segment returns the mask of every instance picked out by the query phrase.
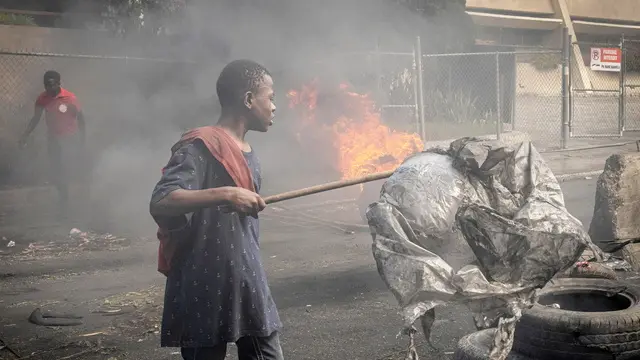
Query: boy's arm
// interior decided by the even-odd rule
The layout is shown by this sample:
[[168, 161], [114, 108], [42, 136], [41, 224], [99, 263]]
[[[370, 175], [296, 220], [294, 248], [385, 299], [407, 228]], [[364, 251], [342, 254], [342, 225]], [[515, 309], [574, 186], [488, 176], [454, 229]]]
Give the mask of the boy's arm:
[[173, 217], [187, 214], [205, 208], [228, 204], [232, 210], [256, 216], [266, 205], [259, 195], [251, 191], [242, 188], [232, 187], [204, 188], [205, 173], [207, 168], [201, 147], [193, 143], [188, 144], [177, 150], [165, 168], [161, 179], [154, 189], [150, 205], [150, 214], [156, 218], [161, 217]]

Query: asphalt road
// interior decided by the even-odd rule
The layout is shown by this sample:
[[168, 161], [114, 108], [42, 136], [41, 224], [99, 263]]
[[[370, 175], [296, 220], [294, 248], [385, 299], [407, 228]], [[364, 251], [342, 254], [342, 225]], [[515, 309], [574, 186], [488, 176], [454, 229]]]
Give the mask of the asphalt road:
[[[271, 287], [285, 325], [282, 336], [284, 350], [287, 359], [377, 359], [402, 359], [407, 345], [406, 339], [396, 337], [401, 325], [396, 301], [379, 278], [371, 252], [371, 236], [365, 232], [346, 233], [338, 229], [309, 223], [302, 224], [283, 217], [270, 217], [263, 222], [262, 237], [263, 256], [269, 275]], [[0, 279], [0, 338], [25, 355], [53, 348], [63, 342], [100, 340], [97, 344], [111, 350], [98, 353], [90, 352], [76, 359], [135, 359], [142, 360], [181, 359], [174, 349], [160, 349], [156, 331], [164, 279], [155, 270], [155, 241], [134, 246], [140, 259], [106, 270], [77, 270], [46, 277], [41, 276]], [[460, 337], [475, 330], [466, 308], [453, 306], [438, 310], [432, 341], [438, 349], [432, 349], [418, 336], [421, 359], [448, 359]], [[572, 180], [562, 184], [568, 209], [588, 227], [593, 209], [596, 179]], [[36, 306], [79, 312], [86, 316], [84, 326], [54, 329], [30, 325], [25, 320]], [[114, 326], [113, 317], [99, 316], [90, 312], [107, 303], [115, 303], [113, 296], [131, 299], [143, 312], [123, 320], [121, 326]], [[341, 221], [357, 221], [358, 216], [354, 209], [344, 208], [340, 212]], [[110, 334], [85, 337], [79, 335], [102, 331]], [[62, 358], [57, 352], [56, 356], [40, 355], [33, 359]], [[232, 347], [229, 359], [236, 359]], [[59, 267], [64, 268], [66, 263], [60, 259]]]

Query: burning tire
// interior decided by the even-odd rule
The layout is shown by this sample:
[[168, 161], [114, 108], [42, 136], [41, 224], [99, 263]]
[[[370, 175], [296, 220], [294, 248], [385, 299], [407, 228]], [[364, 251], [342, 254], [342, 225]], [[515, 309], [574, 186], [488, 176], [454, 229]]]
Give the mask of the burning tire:
[[[457, 349], [454, 354], [454, 360], [487, 360], [489, 354], [491, 343], [495, 333], [496, 329], [488, 329], [480, 331], [464, 336], [458, 343]], [[533, 360], [532, 358], [516, 353], [512, 351], [507, 358], [507, 360]]]
[[535, 358], [565, 360], [640, 359], [640, 290], [620, 282], [605, 279], [567, 278], [555, 280], [553, 284], [542, 289], [539, 294], [539, 300], [532, 308], [524, 312], [516, 328], [513, 350], [517, 352]]

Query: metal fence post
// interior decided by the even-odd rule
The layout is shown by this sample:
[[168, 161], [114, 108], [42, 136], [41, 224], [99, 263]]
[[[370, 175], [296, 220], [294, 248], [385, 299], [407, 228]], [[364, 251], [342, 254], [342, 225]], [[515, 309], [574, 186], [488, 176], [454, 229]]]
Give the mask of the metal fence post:
[[620, 136], [623, 136], [625, 130], [626, 114], [625, 106], [626, 104], [626, 70], [625, 41], [625, 37], [622, 33], [620, 46], [621, 52], [621, 66], [619, 80], [619, 120], [619, 128]]
[[562, 54], [562, 107], [561, 118], [562, 122], [561, 129], [561, 139], [562, 149], [567, 149], [568, 145], [570, 130], [570, 85], [570, 55], [571, 39], [567, 27], [563, 27]]
[[419, 77], [420, 79], [418, 64], [418, 58], [421, 55], [417, 52], [418, 50], [414, 43], [413, 52], [413, 83], [414, 101], [414, 105], [415, 113], [414, 111], [415, 123], [415, 127], [416, 133], [420, 134], [421, 132], [420, 118], [420, 114], [422, 110], [420, 107], [419, 99], [418, 82]]
[[416, 38], [415, 50], [416, 54], [416, 63], [418, 78], [418, 95], [419, 107], [420, 133], [423, 141], [426, 141], [426, 126], [425, 122], [424, 99], [424, 92], [423, 71], [422, 60], [421, 39], [419, 35]]
[[501, 97], [500, 74], [500, 55], [497, 51], [495, 54], [496, 70], [496, 111], [497, 115], [496, 120], [496, 133], [497, 141], [501, 139], [502, 114], [501, 103]]
[[375, 49], [375, 62], [376, 80], [377, 92], [380, 93], [382, 89], [381, 82], [382, 75], [381, 56], [380, 41], [379, 36], [376, 40]]
[[511, 131], [516, 131], [516, 116], [518, 115], [516, 111], [518, 95], [517, 97], [518, 76], [517, 55], [518, 54], [514, 54], [512, 63], [513, 69], [511, 76], [511, 84], [510, 95], [511, 99], [510, 104], [511, 104], [510, 109], [510, 115]]

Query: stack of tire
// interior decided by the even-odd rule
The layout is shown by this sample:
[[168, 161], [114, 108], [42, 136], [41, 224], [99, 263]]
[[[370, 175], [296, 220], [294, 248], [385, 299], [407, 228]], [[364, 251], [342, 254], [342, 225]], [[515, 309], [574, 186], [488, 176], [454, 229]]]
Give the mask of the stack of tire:
[[[640, 359], [640, 289], [632, 285], [615, 280], [603, 278], [582, 277], [555, 279], [539, 292], [539, 301], [530, 309], [526, 310], [517, 325], [510, 360], [623, 360]], [[488, 329], [471, 334], [462, 338], [454, 355], [455, 360], [484, 360], [489, 359], [488, 355], [495, 329]]]

